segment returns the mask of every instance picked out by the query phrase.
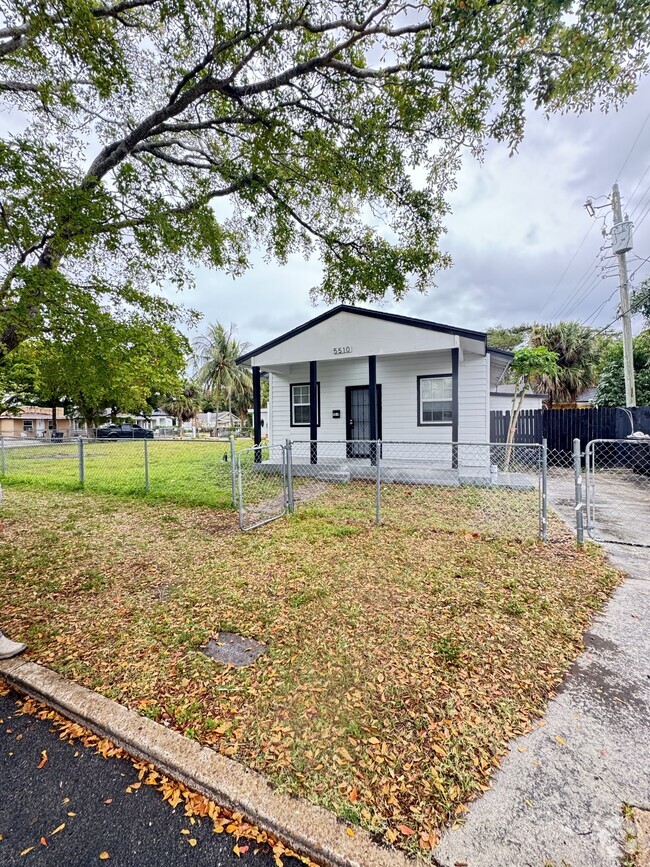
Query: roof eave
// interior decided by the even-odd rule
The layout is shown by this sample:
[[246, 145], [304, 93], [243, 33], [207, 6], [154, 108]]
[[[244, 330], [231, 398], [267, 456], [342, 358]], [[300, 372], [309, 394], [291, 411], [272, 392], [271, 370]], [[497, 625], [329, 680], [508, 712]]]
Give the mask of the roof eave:
[[333, 308], [274, 339], [240, 356], [236, 361], [238, 365], [246, 362], [252, 358], [285, 342], [341, 312], [347, 312], [368, 317], [438, 332], [457, 335], [482, 342], [487, 353], [487, 337], [485, 332], [479, 332], [450, 326], [416, 318], [356, 307], [352, 305], [341, 304]]

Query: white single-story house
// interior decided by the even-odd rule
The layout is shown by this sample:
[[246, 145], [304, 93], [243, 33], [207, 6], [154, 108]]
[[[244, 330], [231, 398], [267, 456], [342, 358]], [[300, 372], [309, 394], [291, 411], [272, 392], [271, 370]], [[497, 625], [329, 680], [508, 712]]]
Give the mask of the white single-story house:
[[[514, 388], [514, 384], [505, 382], [506, 383], [499, 383], [490, 393], [490, 409], [494, 410], [511, 411]], [[543, 393], [539, 393], [528, 391], [524, 396], [524, 400], [522, 406], [522, 410], [541, 410], [547, 395]]]
[[[391, 443], [489, 443], [491, 394], [499, 385], [513, 355], [501, 350], [489, 350], [485, 333], [395, 314], [342, 304], [241, 356], [237, 363], [252, 367], [254, 399], [254, 441], [262, 442], [260, 389], [261, 376], [269, 375], [269, 408], [267, 434], [272, 444], [281, 445], [287, 440], [316, 443], [311, 449], [310, 463], [318, 463], [319, 455], [332, 457], [333, 442], [338, 442], [342, 458], [370, 459], [371, 453], [368, 441], [382, 439], [382, 458], [391, 458]], [[457, 450], [449, 448], [449, 465], [456, 470], [460, 465]], [[482, 465], [489, 460], [489, 450], [484, 450], [486, 457], [477, 460]], [[318, 449], [318, 441], [329, 444]]]

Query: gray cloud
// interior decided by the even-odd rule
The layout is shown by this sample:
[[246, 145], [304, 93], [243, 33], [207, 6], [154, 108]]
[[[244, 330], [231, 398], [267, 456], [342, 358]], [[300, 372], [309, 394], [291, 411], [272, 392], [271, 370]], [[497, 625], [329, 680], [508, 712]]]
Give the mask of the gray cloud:
[[[646, 200], [635, 216], [638, 221], [650, 199], [650, 171], [630, 202], [630, 194], [650, 163], [650, 120], [646, 125], [624, 168], [624, 160], [642, 125], [650, 104], [650, 79], [645, 79], [637, 92], [620, 111], [546, 117], [533, 113], [518, 153], [510, 157], [504, 145], [490, 144], [483, 163], [466, 156], [450, 202], [452, 210], [446, 221], [448, 232], [442, 243], [453, 255], [454, 267], [438, 275], [435, 286], [424, 296], [412, 292], [399, 305], [387, 298], [381, 308], [482, 330], [492, 324], [552, 319], [578, 302], [569, 318], [587, 319], [617, 287], [616, 278], [601, 279], [599, 251], [603, 241], [598, 220], [557, 288], [558, 283], [591, 225], [583, 204], [588, 196], [607, 195], [618, 174], [624, 202], [633, 209], [647, 190]], [[307, 291], [319, 281], [319, 263], [294, 256], [284, 268], [268, 263], [256, 253], [251, 270], [235, 281], [205, 271], [197, 274], [197, 290], [189, 301], [201, 309], [208, 321], [238, 322], [240, 337], [257, 345], [319, 313], [325, 305], [311, 306]], [[650, 214], [636, 233], [634, 255], [650, 257]], [[616, 316], [617, 293], [590, 322], [602, 327]], [[650, 271], [647, 263], [632, 278], [636, 284]], [[642, 263], [630, 259], [631, 273]]]

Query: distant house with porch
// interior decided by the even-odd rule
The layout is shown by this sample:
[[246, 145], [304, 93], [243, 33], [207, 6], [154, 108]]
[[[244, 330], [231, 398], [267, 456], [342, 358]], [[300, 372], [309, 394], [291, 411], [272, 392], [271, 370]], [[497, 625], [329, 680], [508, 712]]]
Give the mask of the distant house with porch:
[[[281, 444], [286, 440], [342, 442], [346, 458], [369, 458], [368, 441], [382, 439], [385, 451], [390, 442], [431, 443], [489, 443], [491, 398], [512, 359], [512, 353], [488, 349], [486, 333], [424, 320], [345, 305], [340, 305], [241, 356], [237, 363], [252, 367], [254, 439], [257, 444], [262, 438], [261, 377], [268, 374], [269, 384], [268, 422], [264, 432], [272, 443]], [[311, 461], [318, 461], [318, 448], [312, 450]]]
[[[51, 408], [35, 406], [22, 406], [18, 412], [4, 414], [0, 415], [0, 434], [9, 437], [32, 438], [43, 438], [48, 437], [54, 428]], [[73, 423], [70, 418], [66, 417], [62, 407], [56, 407], [56, 430], [65, 436], [69, 436], [73, 431]]]

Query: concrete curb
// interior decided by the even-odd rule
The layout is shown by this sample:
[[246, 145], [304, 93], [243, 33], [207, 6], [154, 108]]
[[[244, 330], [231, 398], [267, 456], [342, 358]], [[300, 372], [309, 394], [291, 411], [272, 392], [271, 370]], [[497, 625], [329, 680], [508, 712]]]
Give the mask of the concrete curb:
[[275, 835], [294, 850], [328, 867], [407, 867], [416, 864], [401, 853], [376, 845], [366, 831], [355, 828], [353, 837], [348, 834], [346, 825], [329, 812], [302, 799], [274, 792], [264, 777], [225, 757], [97, 693], [69, 681], [47, 668], [20, 658], [0, 661], [0, 677], [19, 690], [45, 703], [66, 717], [109, 739], [135, 757], [150, 762], [165, 774], [227, 808], [241, 812], [253, 823]]

